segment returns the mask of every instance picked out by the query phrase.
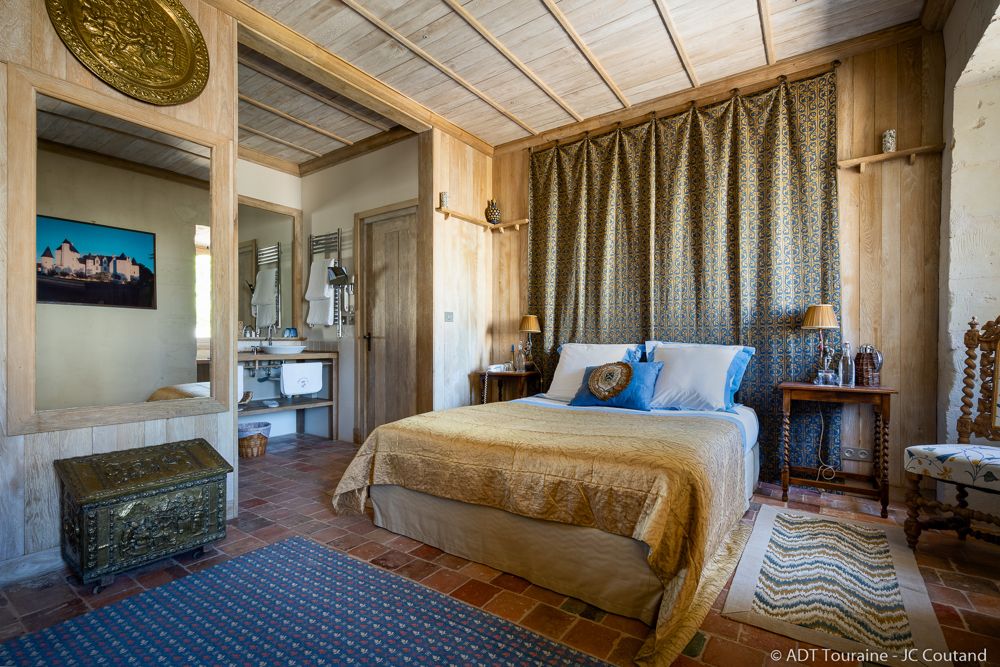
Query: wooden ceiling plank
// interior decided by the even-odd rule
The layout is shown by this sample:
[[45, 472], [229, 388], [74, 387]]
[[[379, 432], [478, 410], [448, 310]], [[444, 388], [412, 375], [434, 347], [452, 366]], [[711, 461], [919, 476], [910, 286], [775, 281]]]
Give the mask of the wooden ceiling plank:
[[286, 173], [296, 176], [300, 176], [299, 164], [272, 156], [252, 148], [240, 145], [238, 148], [238, 157], [245, 160]]
[[772, 65], [776, 62], [772, 32], [770, 7], [769, 0], [757, 0], [757, 5], [763, 43], [765, 49], [766, 61], [768, 65]]
[[679, 112], [694, 102], [700, 105], [725, 100], [734, 88], [748, 93], [774, 85], [780, 76], [792, 79], [808, 78], [830, 70], [834, 61], [913, 39], [926, 33], [919, 21], [911, 21], [778, 61], [773, 65], [765, 65], [691, 89], [687, 89], [644, 102], [627, 109], [620, 109], [546, 131], [537, 136], [518, 139], [495, 146], [494, 155], [520, 150], [611, 129], [617, 124], [635, 123], [648, 119], [650, 113], [667, 114]]
[[299, 171], [302, 177], [307, 175], [364, 154], [395, 143], [417, 135], [403, 126], [396, 126], [389, 130], [369, 137], [357, 142], [353, 145], [335, 150], [320, 157], [305, 162], [299, 165]]
[[584, 57], [598, 74], [624, 107], [629, 108], [631, 104], [579, 35], [569, 22], [566, 16], [558, 7], [553, 0], [542, 0], [543, 3]]
[[334, 100], [319, 94], [305, 86], [279, 73], [270, 70], [241, 56], [238, 60], [240, 64], [268, 78], [324, 104], [334, 109], [374, 127], [384, 131], [392, 127], [389, 123], [375, 120], [365, 116]]
[[415, 132], [422, 132], [435, 127], [487, 155], [493, 155], [493, 145], [359, 69], [295, 31], [238, 0], [204, 0], [209, 4], [236, 18], [240, 24], [240, 43], [283, 65], [315, 81], [321, 85]]
[[44, 114], [56, 117], [72, 123], [76, 123], [99, 130], [99, 131], [121, 136], [132, 140], [151, 144], [189, 155], [200, 161], [210, 162], [210, 158], [201, 154], [157, 139], [126, 131], [122, 129], [110, 127], [83, 119], [63, 114], [53, 110], [38, 109], [38, 113]]
[[333, 140], [346, 145], [352, 145], [354, 142], [325, 129], [253, 98], [247, 95], [240, 93], [238, 97], [242, 101], [295, 124], [327, 137]]
[[531, 69], [522, 61], [456, 0], [443, 0], [447, 5], [471, 27], [475, 30], [523, 74], [528, 78], [552, 100], [562, 108], [565, 112], [578, 121], [584, 119]]
[[692, 87], [696, 87], [700, 85], [692, 64], [685, 49], [679, 33], [671, 18], [667, 7], [664, 0], [653, 0], [668, 36], [683, 67]]
[[954, 0], [925, 0], [920, 16], [920, 20], [925, 29], [935, 32], [942, 30], [950, 14], [954, 4]]
[[293, 149], [319, 158], [323, 154], [285, 140], [247, 125], [241, 123], [237, 125], [239, 129]]
[[498, 102], [475, 86], [449, 67], [421, 48], [384, 21], [354, 0], [340, 0], [346, 5], [390, 37], [432, 66], [478, 97], [498, 112], [533, 135], [538, 133], [534, 129]]

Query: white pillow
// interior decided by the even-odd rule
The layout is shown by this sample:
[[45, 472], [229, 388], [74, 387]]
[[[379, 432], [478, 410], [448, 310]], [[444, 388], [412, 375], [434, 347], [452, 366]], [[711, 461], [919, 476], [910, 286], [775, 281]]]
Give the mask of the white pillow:
[[656, 382], [650, 406], [655, 409], [667, 408], [718, 411], [727, 409], [730, 382], [728, 375], [730, 367], [739, 348], [732, 346], [700, 345], [691, 344], [680, 346], [657, 346], [653, 348], [653, 360], [664, 364]]
[[626, 354], [637, 348], [637, 344], [590, 344], [566, 343], [561, 346], [558, 363], [546, 397], [551, 399], [569, 401], [573, 399], [582, 384], [586, 368], [621, 361], [625, 358]]

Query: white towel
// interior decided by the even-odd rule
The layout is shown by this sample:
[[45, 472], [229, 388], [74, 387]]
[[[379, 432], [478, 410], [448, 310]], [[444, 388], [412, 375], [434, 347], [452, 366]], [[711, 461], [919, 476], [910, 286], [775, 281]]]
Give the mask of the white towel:
[[322, 389], [322, 363], [318, 362], [309, 363], [285, 363], [281, 365], [281, 393], [286, 396], [290, 396], [315, 393]]
[[254, 291], [251, 300], [251, 313], [255, 318], [256, 328], [268, 327], [277, 323], [277, 309], [276, 268], [264, 268], [259, 270], [256, 276]]
[[307, 324], [312, 327], [319, 326], [332, 326], [334, 323], [334, 299], [332, 298], [309, 300], [309, 310], [307, 316]]
[[329, 299], [332, 295], [333, 291], [331, 286], [329, 285], [327, 269], [335, 264], [335, 259], [329, 259], [317, 258], [312, 261], [307, 289], [305, 295], [305, 299], [310, 302], [323, 299]]

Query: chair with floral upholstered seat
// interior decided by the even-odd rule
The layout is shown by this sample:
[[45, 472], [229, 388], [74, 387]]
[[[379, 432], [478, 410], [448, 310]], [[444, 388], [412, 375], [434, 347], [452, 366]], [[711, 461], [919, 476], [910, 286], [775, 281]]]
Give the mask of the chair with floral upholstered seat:
[[[1000, 317], [980, 327], [974, 317], [965, 336], [966, 356], [961, 414], [958, 420], [958, 444], [935, 444], [911, 446], [906, 449], [904, 467], [909, 484], [907, 495], [908, 517], [904, 526], [909, 546], [915, 550], [921, 532], [928, 528], [940, 528], [956, 530], [960, 539], [970, 536], [1000, 544], [1000, 534], [978, 528], [985, 523], [1000, 526], [1000, 517], [970, 508], [968, 502], [969, 489], [992, 494], [1000, 494], [1000, 447], [983, 444], [969, 444], [973, 436], [993, 441], [1000, 440], [1000, 410], [998, 404], [1000, 385], [997, 378], [997, 353], [1000, 346]], [[934, 498], [924, 497], [921, 488], [924, 477], [956, 486], [956, 504], [941, 502]], [[980, 393], [974, 419], [973, 412], [977, 374], [980, 380]]]

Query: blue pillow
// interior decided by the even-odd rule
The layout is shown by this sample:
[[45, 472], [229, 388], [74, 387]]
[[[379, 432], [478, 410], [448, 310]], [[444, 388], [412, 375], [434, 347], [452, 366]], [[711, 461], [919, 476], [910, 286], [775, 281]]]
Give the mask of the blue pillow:
[[571, 402], [570, 406], [605, 407], [613, 407], [645, 411], [649, 411], [657, 377], [664, 364], [660, 362], [639, 363], [630, 361], [626, 361], [632, 370], [632, 376], [628, 384], [621, 392], [607, 400], [602, 400], [593, 394], [589, 388], [590, 376], [599, 366], [588, 367], [585, 371], [582, 385]]
[[751, 359], [755, 352], [755, 347], [744, 346], [738, 351], [734, 357], [727, 374], [727, 380], [729, 384], [727, 406], [727, 410], [732, 410], [735, 404], [735, 396], [741, 385], [746, 370]]

